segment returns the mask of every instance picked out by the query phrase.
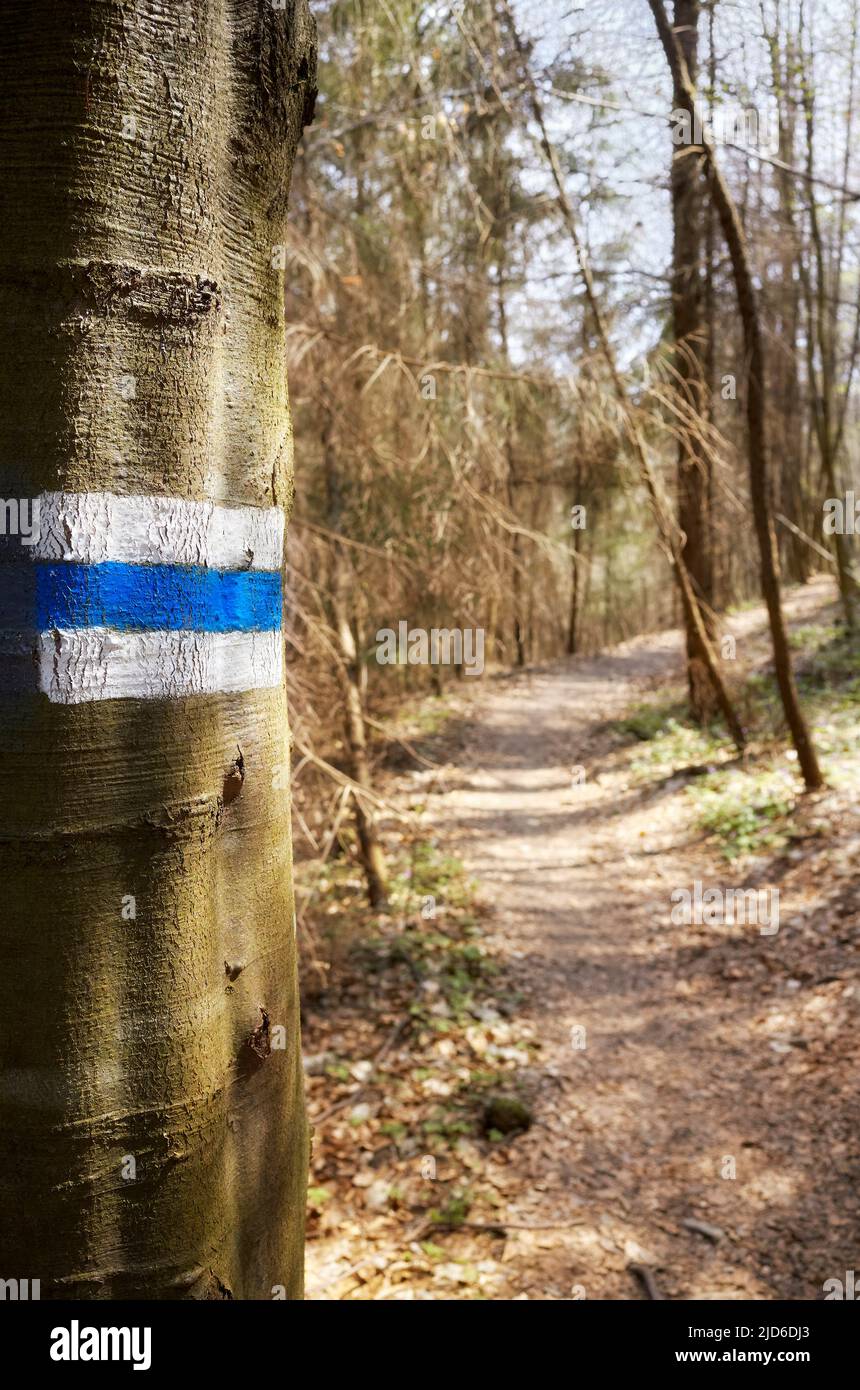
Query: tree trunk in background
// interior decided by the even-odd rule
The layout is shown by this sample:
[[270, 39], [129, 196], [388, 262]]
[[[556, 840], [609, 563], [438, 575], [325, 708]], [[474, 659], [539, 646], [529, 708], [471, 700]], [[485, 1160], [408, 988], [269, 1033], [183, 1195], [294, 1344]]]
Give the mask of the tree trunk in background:
[[[786, 220], [781, 257], [781, 291], [777, 297], [777, 321], [775, 325], [774, 420], [776, 432], [775, 451], [782, 464], [777, 475], [782, 513], [802, 531], [809, 529], [804, 486], [805, 466], [802, 411], [803, 393], [800, 379], [798, 348], [800, 324], [800, 285], [794, 277], [794, 267], [801, 252], [800, 247], [795, 245]], [[812, 552], [797, 534], [784, 528], [783, 545], [789, 578], [805, 583], [812, 574]], [[785, 199], [790, 196], [790, 176], [778, 177], [781, 210], [785, 208]]]
[[[581, 590], [579, 569], [582, 562], [580, 551], [580, 529], [573, 526], [571, 534], [571, 591], [566, 640], [566, 650], [569, 655], [577, 654], [581, 603]], [[581, 505], [582, 477], [582, 464], [578, 461], [576, 467], [576, 473], [574, 505]]]
[[[510, 558], [510, 575], [513, 637], [515, 658], [513, 663], [518, 667], [523, 667], [526, 661], [525, 638], [522, 617], [522, 573], [521, 540], [519, 532], [515, 531], [511, 539]], [[506, 499], [509, 511], [514, 519], [517, 515], [517, 500], [516, 487], [517, 483], [511, 421], [507, 420], [505, 428], [506, 490]]]
[[[717, 315], [717, 292], [716, 217], [711, 198], [705, 197], [703, 314], [705, 323], [705, 338], [702, 362], [705, 382], [704, 405], [708, 427], [714, 428], [716, 421], [716, 402], [718, 394]], [[719, 506], [715, 492], [714, 468], [709, 469], [708, 513], [710, 524], [710, 555], [712, 600], [715, 607], [725, 605], [725, 595], [730, 591], [727, 584], [727, 569], [723, 509]], [[717, 63], [714, 28], [715, 0], [707, 6], [707, 26], [708, 38], [707, 75], [709, 112], [713, 110], [717, 81]]]
[[[703, 271], [703, 245], [706, 222], [707, 195], [702, 175], [702, 152], [697, 146], [672, 146], [671, 191], [674, 235], [672, 277], [673, 330], [676, 348], [673, 361], [676, 384], [687, 419], [681, 426], [678, 448], [678, 517], [684, 537], [681, 553], [695, 593], [702, 606], [702, 618], [711, 641], [715, 635], [711, 613], [713, 602], [711, 520], [709, 511], [710, 465], [696, 432], [696, 422], [707, 420], [707, 387], [703, 358], [706, 341]], [[712, 717], [716, 705], [695, 623], [686, 622], [686, 640], [689, 695], [692, 716], [703, 722]], [[674, 0], [674, 28], [693, 84], [698, 71], [698, 29], [701, 0]], [[692, 105], [684, 88], [675, 84], [674, 109], [687, 111], [691, 131], [695, 130]]]
[[[815, 335], [803, 330], [802, 309], [805, 302], [811, 323], [813, 295], [799, 221], [793, 168], [798, 164], [797, 144], [798, 82], [803, 76], [793, 35], [780, 33], [778, 11], [771, 30], [767, 30], [765, 10], [762, 6], [763, 29], [770, 56], [771, 81], [779, 116], [779, 154], [783, 163], [773, 171], [778, 198], [780, 235], [777, 245], [779, 284], [770, 286], [769, 296], [774, 306], [775, 353], [772, 377], [774, 455], [781, 461], [776, 477], [782, 514], [802, 533], [820, 530], [810, 518], [807, 485], [808, 448], [805, 433], [806, 413], [799, 367], [800, 342], [805, 340], [811, 396], [809, 416], [816, 415], [815, 376]], [[781, 548], [790, 578], [806, 583], [814, 570], [813, 550], [800, 534], [784, 525], [781, 534]]]
[[[803, 273], [803, 248], [797, 227], [794, 180], [788, 168], [780, 167], [773, 172], [779, 200], [780, 235], [778, 245], [780, 284], [770, 291], [775, 304], [775, 353], [773, 381], [775, 451], [782, 464], [777, 475], [782, 513], [801, 531], [808, 530], [804, 488], [805, 465], [802, 412], [803, 397], [799, 369], [799, 348], [801, 313], [801, 277]], [[796, 166], [796, 63], [789, 38], [783, 55], [778, 31], [766, 36], [770, 53], [772, 83], [779, 116], [779, 156], [786, 166]], [[790, 578], [804, 582], [812, 575], [812, 550], [793, 532], [783, 527], [782, 550]]]
[[[762, 592], [768, 611], [776, 677], [782, 703], [807, 790], [817, 789], [824, 783], [815, 750], [799, 700], [794, 679], [787, 631], [781, 605], [780, 569], [769, 495], [765, 401], [765, 354], [756, 294], [738, 211], [721, 171], [711, 141], [705, 136], [703, 145], [708, 161], [708, 184], [730, 254], [744, 336], [747, 365], [747, 404], [750, 492], [759, 553]], [[696, 99], [678, 44], [667, 19], [662, 0], [649, 0], [675, 86], [682, 85], [690, 102]]]
[[[373, 791], [368, 757], [360, 663], [350, 620], [350, 572], [342, 543], [336, 539], [331, 543], [331, 561], [328, 589], [331, 613], [331, 623], [337, 646], [338, 675], [343, 701], [343, 719], [350, 778], [357, 786], [367, 792]], [[387, 870], [371, 801], [353, 790], [354, 814], [361, 861], [370, 905], [376, 909], [384, 907], [387, 899]], [[336, 459], [333, 415], [328, 412], [322, 438], [326, 486], [328, 497], [328, 526], [334, 537], [338, 535], [342, 522], [342, 497]]]
[[[625, 425], [663, 542], [671, 555], [673, 570], [677, 580], [686, 621], [695, 624], [715, 696], [737, 747], [741, 751], [745, 746], [745, 734], [730, 698], [681, 554], [675, 527], [665, 510], [650, 461], [642, 432], [631, 412], [625, 385], [620, 373], [597, 295], [593, 275], [587, 259], [583, 257], [583, 248], [555, 149], [550, 141], [539, 93], [530, 69], [527, 52], [518, 31], [509, 0], [503, 0], [503, 6], [512, 39], [523, 64], [531, 109], [541, 136], [540, 146], [546, 157], [558, 197], [558, 205], [567, 228], [582, 280], [598, 343], [625, 421]], [[674, 45], [674, 40], [669, 30], [669, 41]], [[608, 609], [609, 595], [607, 587], [606, 604]], [[607, 582], [612, 573], [607, 569]]]
[[[839, 321], [839, 298], [844, 225], [842, 221], [833, 273], [829, 275], [814, 186], [810, 181], [808, 197], [809, 228], [816, 271], [815, 297], [809, 292], [810, 330], [810, 380], [813, 393], [813, 418], [821, 465], [821, 478], [829, 498], [843, 496], [839, 458], [842, 431], [837, 400], [839, 385], [837, 380]], [[837, 531], [833, 539], [840, 593], [846, 625], [852, 631], [857, 628], [860, 587], [854, 571], [849, 537]], [[807, 171], [812, 176], [815, 165], [816, 112], [810, 60], [807, 56], [805, 68], [801, 57], [801, 81], [806, 132]], [[850, 148], [850, 115], [853, 99], [853, 85], [848, 97], [849, 123], [848, 143]], [[856, 48], [856, 11], [851, 50]], [[816, 373], [815, 346], [819, 350]]]
[[[368, 758], [363, 698], [361, 693], [358, 655], [350, 621], [345, 591], [350, 587], [342, 556], [336, 556], [334, 563], [340, 570], [333, 576], [332, 601], [341, 665], [341, 685], [344, 703], [344, 723], [352, 780], [365, 791], [373, 790]], [[358, 792], [352, 792], [361, 861], [365, 876], [369, 903], [375, 909], [384, 908], [387, 898], [387, 870], [371, 802]]]
[[[526, 664], [525, 636], [523, 619], [521, 535], [515, 530], [511, 537], [510, 556], [511, 616], [514, 654], [514, 664], [521, 668]], [[516, 463], [515, 434], [516, 422], [514, 412], [516, 408], [514, 397], [508, 405], [505, 414], [505, 439], [504, 446], [505, 468], [505, 499], [513, 523], [517, 519], [519, 500], [517, 492], [518, 482]], [[500, 267], [497, 291], [498, 320], [502, 360], [509, 363], [509, 353], [504, 278]]]
[[[300, 1298], [307, 1147], [302, 1093], [289, 831], [288, 736], [279, 627], [283, 521], [291, 490], [291, 435], [284, 373], [283, 228], [293, 155], [314, 101], [315, 33], [305, 0], [275, 10], [266, 0], [135, 0], [9, 0], [0, 11], [0, 116], [4, 133], [0, 231], [0, 309], [7, 334], [0, 375], [0, 490], [7, 498], [55, 494], [48, 511], [59, 523], [26, 558], [8, 545], [0, 565], [3, 655], [0, 694], [6, 738], [0, 801], [2, 914], [0, 1190], [3, 1276], [40, 1278], [43, 1298]], [[219, 609], [226, 568], [231, 593], [271, 598], [270, 628]], [[128, 582], [119, 598], [105, 578], [107, 557]], [[27, 610], [36, 561], [42, 600]], [[60, 575], [50, 607], [41, 590]]]

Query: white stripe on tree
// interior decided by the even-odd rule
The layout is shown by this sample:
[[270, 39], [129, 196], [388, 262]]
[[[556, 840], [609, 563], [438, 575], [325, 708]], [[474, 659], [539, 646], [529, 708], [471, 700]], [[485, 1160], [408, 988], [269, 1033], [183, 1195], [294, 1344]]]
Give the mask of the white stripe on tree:
[[34, 560], [77, 562], [87, 564], [113, 561], [126, 563], [195, 565], [218, 569], [281, 570], [285, 520], [282, 508], [231, 507], [211, 502], [164, 496], [124, 496], [103, 492], [82, 493], [54, 492], [39, 497], [38, 539], [29, 552]]
[[98, 627], [70, 630], [54, 630], [37, 635], [39, 687], [53, 703], [74, 704], [121, 698], [150, 699], [178, 698], [200, 694], [233, 693], [280, 686], [283, 674], [283, 634], [279, 631], [250, 632], [150, 631], [121, 632]]

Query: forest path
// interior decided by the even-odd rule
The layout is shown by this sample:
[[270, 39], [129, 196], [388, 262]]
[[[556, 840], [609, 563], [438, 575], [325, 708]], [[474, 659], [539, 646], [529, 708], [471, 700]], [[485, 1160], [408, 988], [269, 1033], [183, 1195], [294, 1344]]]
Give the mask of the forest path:
[[[633, 1298], [646, 1296], [630, 1265], [648, 1265], [665, 1298], [817, 1298], [824, 1280], [851, 1268], [858, 1199], [844, 1166], [852, 1138], [839, 1087], [819, 1073], [803, 1039], [803, 1009], [827, 1016], [829, 976], [796, 979], [785, 948], [793, 913], [810, 911], [810, 883], [783, 884], [779, 935], [761, 935], [759, 927], [674, 926], [670, 920], [672, 891], [694, 883], [742, 888], [761, 881], [718, 860], [695, 827], [683, 779], [633, 784], [605, 724], [635, 704], [655, 678], [677, 679], [682, 669], [679, 633], [644, 636], [594, 659], [576, 659], [490, 681], [466, 701], [464, 750], [427, 802], [427, 817], [467, 866], [492, 910], [488, 931], [507, 961], [540, 1050], [524, 1077], [536, 1118], [531, 1130], [499, 1148], [487, 1174], [500, 1196], [499, 1218], [510, 1225], [501, 1259], [505, 1286], [490, 1297]], [[792, 622], [813, 620], [833, 591], [823, 581], [791, 594], [786, 605]], [[740, 647], [762, 639], [764, 614], [753, 608], [730, 621]], [[709, 1234], [682, 1224], [691, 1219], [719, 1229]]]

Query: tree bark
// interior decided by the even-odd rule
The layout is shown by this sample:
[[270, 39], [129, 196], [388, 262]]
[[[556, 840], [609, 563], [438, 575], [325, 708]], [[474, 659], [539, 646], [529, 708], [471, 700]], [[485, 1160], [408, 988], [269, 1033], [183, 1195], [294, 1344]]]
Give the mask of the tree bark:
[[[295, 147], [313, 109], [316, 39], [306, 0], [195, 0], [166, 6], [159, 0], [9, 0], [0, 11], [0, 119], [4, 133], [0, 187], [0, 307], [7, 345], [0, 364], [0, 490], [7, 498], [59, 494], [60, 531], [39, 541], [59, 561], [59, 599], [71, 610], [72, 577], [86, 572], [82, 614], [92, 623], [96, 591], [111, 619], [88, 630], [79, 667], [66, 660], [81, 634], [36, 608], [36, 636], [9, 609], [36, 562], [41, 586], [52, 567], [7, 545], [0, 567], [2, 709], [7, 749], [0, 765], [0, 858], [4, 887], [0, 992], [0, 1189], [3, 1275], [39, 1278], [44, 1299], [301, 1298], [307, 1135], [303, 1109], [289, 826], [289, 749], [280, 632], [282, 540], [264, 576], [253, 544], [237, 557], [228, 544], [232, 523], [282, 529], [291, 494], [292, 450], [284, 363], [283, 227]], [[155, 603], [152, 568], [117, 561], [133, 544], [167, 584], [195, 583], [206, 594], [255, 579], [275, 584], [270, 675], [242, 678], [221, 610], [208, 619], [195, 601], [138, 633], [134, 610], [109, 609], [106, 555]], [[222, 668], [203, 661], [211, 635], [228, 642]], [[32, 662], [47, 641], [57, 649], [39, 678]], [[254, 667], [266, 634], [252, 629], [248, 647]], [[122, 651], [139, 659], [126, 694]], [[135, 514], [166, 517], [164, 526], [136, 527]]]

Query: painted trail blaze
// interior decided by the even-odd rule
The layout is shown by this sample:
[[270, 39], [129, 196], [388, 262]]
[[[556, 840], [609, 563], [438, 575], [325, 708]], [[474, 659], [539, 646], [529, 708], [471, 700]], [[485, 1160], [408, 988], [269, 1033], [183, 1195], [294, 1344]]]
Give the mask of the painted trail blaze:
[[103, 627], [121, 630], [191, 630], [211, 632], [267, 631], [281, 627], [280, 573], [211, 570], [170, 565], [136, 565], [108, 562], [95, 565], [65, 564], [36, 564], [35, 606], [37, 630]]
[[280, 568], [284, 529], [282, 510], [239, 507], [169, 498], [57, 493], [38, 498], [39, 530], [34, 545], [4, 547], [0, 567], [0, 691], [40, 690], [57, 704], [123, 698], [157, 699], [278, 686], [282, 677], [282, 604]]

